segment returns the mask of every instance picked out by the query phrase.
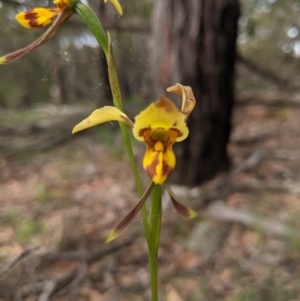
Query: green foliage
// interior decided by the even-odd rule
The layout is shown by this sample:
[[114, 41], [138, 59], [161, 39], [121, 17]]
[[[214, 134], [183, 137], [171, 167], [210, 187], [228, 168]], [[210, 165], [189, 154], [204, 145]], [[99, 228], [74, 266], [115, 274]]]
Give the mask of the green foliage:
[[14, 229], [17, 240], [22, 243], [27, 243], [34, 235], [42, 233], [45, 229], [44, 224], [41, 220], [37, 219], [23, 220], [21, 216], [14, 210], [10, 210], [12, 211], [6, 212], [4, 217], [11, 226]]
[[42, 233], [44, 229], [44, 225], [42, 221], [38, 220], [28, 220], [28, 221], [18, 224], [16, 228], [15, 229], [17, 237], [17, 239], [21, 242], [25, 243], [29, 241], [34, 235]]
[[[297, 231], [294, 236], [294, 233], [292, 233], [286, 237], [286, 241], [288, 248], [289, 252], [288, 256], [298, 258], [299, 256], [300, 246], [300, 242], [299, 237], [295, 236], [299, 233]], [[289, 223], [292, 229], [299, 229], [300, 223], [300, 218], [299, 220], [300, 215], [300, 211], [297, 209], [290, 214], [289, 219]]]
[[36, 199], [39, 204], [39, 205], [44, 206], [48, 203], [49, 199], [49, 192], [47, 186], [43, 183], [39, 183], [36, 188]]

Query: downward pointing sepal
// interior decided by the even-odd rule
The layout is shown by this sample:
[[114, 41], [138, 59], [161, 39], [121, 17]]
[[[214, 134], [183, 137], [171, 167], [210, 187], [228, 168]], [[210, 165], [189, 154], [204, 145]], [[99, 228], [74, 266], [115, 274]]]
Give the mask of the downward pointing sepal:
[[173, 192], [169, 186], [167, 185], [165, 185], [165, 187], [170, 196], [172, 203], [177, 212], [182, 215], [189, 218], [194, 218], [198, 215], [197, 212], [189, 208], [183, 204], [178, 201], [177, 200]]
[[118, 237], [121, 233], [128, 225], [141, 209], [151, 192], [154, 186], [154, 182], [151, 182], [147, 189], [141, 197], [140, 199], [133, 209], [118, 223], [116, 227], [111, 230], [108, 235], [105, 242], [108, 243], [112, 241]]

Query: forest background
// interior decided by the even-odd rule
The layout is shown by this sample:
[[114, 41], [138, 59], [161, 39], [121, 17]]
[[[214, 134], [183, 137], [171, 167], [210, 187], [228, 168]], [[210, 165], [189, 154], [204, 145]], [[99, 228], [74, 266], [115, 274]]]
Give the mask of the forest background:
[[[0, 66], [0, 198], [1, 202], [0, 219], [1, 226], [0, 241], [0, 300], [26, 300], [35, 297], [45, 301], [46, 283], [55, 283], [51, 296], [57, 300], [140, 300], [141, 293], [147, 288], [146, 255], [141, 237], [141, 222], [138, 218], [129, 231], [115, 244], [104, 246], [103, 241], [107, 232], [119, 217], [118, 211], [126, 212], [128, 202], [134, 203], [136, 199], [132, 183], [128, 177], [129, 171], [118, 134], [111, 125], [74, 138], [70, 134], [72, 126], [94, 108], [110, 103], [104, 60], [96, 42], [77, 19], [72, 18], [51, 42], [11, 65]], [[163, 300], [226, 300], [231, 301], [300, 300], [300, 291], [296, 280], [300, 278], [299, 259], [299, 170], [299, 110], [300, 26], [299, 22], [300, 2], [296, 0], [240, 0], [241, 11], [238, 26], [233, 127], [228, 148], [232, 169], [193, 189], [177, 186], [177, 191], [190, 206], [202, 211], [205, 218], [192, 222], [178, 218], [174, 212], [164, 218], [162, 246], [160, 257]], [[152, 76], [153, 72], [152, 1], [123, 1], [125, 15], [120, 19], [110, 7], [96, 1], [89, 1], [102, 18], [104, 26], [111, 31], [122, 90], [131, 117], [154, 98]], [[27, 1], [1, 0], [0, 5], [0, 53], [4, 54], [28, 44], [41, 34], [40, 30], [25, 31], [14, 20], [15, 12], [37, 5], [47, 6], [48, 1]], [[165, 210], [172, 210], [166, 200]], [[141, 157], [141, 151], [137, 146], [136, 154]]]

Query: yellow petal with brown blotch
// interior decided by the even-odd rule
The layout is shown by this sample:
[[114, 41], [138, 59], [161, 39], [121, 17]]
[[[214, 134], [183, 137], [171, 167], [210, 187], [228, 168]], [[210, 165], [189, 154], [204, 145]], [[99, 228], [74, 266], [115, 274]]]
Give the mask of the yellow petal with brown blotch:
[[72, 132], [73, 134], [75, 133], [94, 126], [110, 121], [118, 121], [126, 123], [128, 126], [132, 127], [133, 125], [132, 121], [129, 119], [127, 115], [118, 109], [112, 106], [105, 106], [101, 108], [94, 111], [85, 119], [79, 123], [73, 128]]
[[186, 125], [185, 119], [185, 115], [181, 113], [173, 102], [166, 98], [162, 97], [161, 99], [149, 105], [148, 107], [135, 117], [135, 123], [133, 129], [133, 134], [136, 139], [140, 141], [144, 141], [144, 134], [146, 130], [151, 129], [161, 128], [167, 130], [171, 129], [177, 131], [177, 135], [176, 142], [184, 140], [188, 135], [188, 129]]
[[53, 3], [61, 9], [68, 8], [66, 7], [71, 7], [73, 2], [73, 0], [54, 0]]
[[0, 64], [7, 64], [13, 62], [34, 50], [45, 43], [54, 36], [54, 35], [64, 22], [72, 15], [72, 11], [70, 10], [62, 10], [55, 19], [48, 29], [38, 38], [30, 44], [22, 48], [7, 54], [1, 57], [0, 58]]
[[176, 158], [172, 148], [165, 148], [162, 142], [159, 141], [155, 144], [154, 149], [147, 147], [143, 160], [143, 166], [144, 168], [155, 184], [163, 184], [166, 180], [175, 167], [176, 162]]
[[45, 27], [51, 24], [56, 17], [57, 17], [61, 10], [58, 8], [49, 9], [40, 7], [39, 8], [35, 8], [27, 11], [18, 13], [15, 17], [18, 22], [24, 27], [29, 29], [37, 27]]

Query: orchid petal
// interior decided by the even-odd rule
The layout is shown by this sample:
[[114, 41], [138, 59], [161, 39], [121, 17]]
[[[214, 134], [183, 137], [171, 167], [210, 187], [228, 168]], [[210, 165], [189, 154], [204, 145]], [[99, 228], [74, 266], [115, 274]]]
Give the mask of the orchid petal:
[[105, 106], [101, 108], [94, 111], [85, 119], [79, 123], [73, 128], [72, 132], [73, 134], [75, 133], [94, 126], [110, 121], [118, 121], [126, 123], [128, 126], [132, 127], [133, 125], [132, 121], [129, 119], [127, 115], [115, 107], [111, 106]]
[[168, 99], [163, 97], [154, 103], [150, 104], [148, 107], [135, 117], [135, 123], [133, 129], [133, 134], [136, 139], [140, 141], [144, 141], [145, 139], [143, 135], [146, 129], [162, 128], [167, 130], [172, 129], [176, 130], [178, 133], [176, 140], [178, 142], [184, 140], [188, 135], [188, 129], [185, 122], [185, 115], [181, 113], [174, 103]]
[[194, 218], [198, 215], [197, 212], [189, 208], [183, 204], [176, 200], [176, 198], [173, 192], [170, 187], [171, 186], [165, 185], [165, 187], [169, 194], [173, 205], [177, 212], [182, 215], [189, 218]]
[[0, 64], [6, 64], [7, 63], [9, 59], [8, 60], [7, 54], [6, 56], [0, 57]]
[[[119, 2], [118, 0], [110, 0], [110, 1], [113, 5], [119, 14], [119, 15], [123, 15], [123, 11], [122, 7]], [[105, 3], [109, 2], [107, 1], [109, 0], [104, 0]]]
[[57, 31], [60, 27], [73, 13], [69, 10], [62, 10], [52, 24], [46, 31], [45, 33], [32, 43], [20, 49], [10, 53], [2, 57], [0, 57], [0, 64], [5, 64], [10, 63], [17, 60], [18, 59], [29, 53], [33, 50], [37, 48], [45, 43], [52, 38]]
[[173, 86], [167, 88], [167, 91], [173, 93], [177, 94], [182, 96], [182, 101], [181, 112], [185, 115], [185, 119], [187, 119], [194, 108], [196, 103], [196, 101], [192, 90], [191, 87], [187, 86], [184, 86], [178, 83]]
[[164, 150], [164, 146], [162, 142], [158, 141], [152, 150], [148, 146], [143, 159], [143, 166], [144, 168], [155, 184], [163, 184], [166, 180], [170, 173], [174, 170], [176, 162], [176, 158], [172, 149], [168, 149]]
[[130, 212], [119, 222], [115, 228], [110, 231], [106, 239], [106, 243], [108, 243], [117, 238], [121, 233], [128, 225], [141, 209], [151, 192], [154, 186], [155, 185], [152, 181], [138, 202]]
[[61, 10], [57, 8], [50, 9], [39, 7], [27, 11], [18, 13], [15, 17], [18, 22], [24, 27], [28, 29], [40, 27], [45, 27], [52, 23], [55, 18], [57, 17]]
[[71, 7], [73, 2], [73, 0], [55, 0], [53, 1], [54, 5], [55, 5], [61, 9], [68, 8], [66, 7]]

